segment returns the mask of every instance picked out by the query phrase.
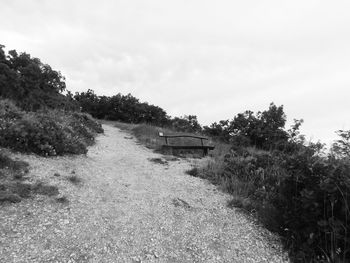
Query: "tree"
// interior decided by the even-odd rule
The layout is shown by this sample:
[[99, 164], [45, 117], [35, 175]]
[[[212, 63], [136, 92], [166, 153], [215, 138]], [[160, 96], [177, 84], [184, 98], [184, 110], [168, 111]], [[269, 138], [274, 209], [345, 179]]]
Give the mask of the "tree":
[[182, 117], [176, 117], [171, 120], [171, 125], [175, 130], [183, 132], [192, 132], [196, 133], [201, 131], [202, 129], [197, 119], [197, 116], [193, 115], [186, 115]]
[[205, 134], [208, 136], [216, 138], [225, 142], [229, 142], [229, 141], [231, 137], [229, 126], [229, 120], [220, 120], [219, 123], [215, 122], [213, 123], [209, 126], [204, 126], [203, 129], [204, 134]]
[[90, 113], [94, 118], [114, 120], [131, 123], [143, 123], [141, 122], [150, 123], [156, 125], [165, 125], [169, 123], [169, 119], [166, 113], [162, 108], [149, 104], [145, 102], [141, 103], [138, 99], [132, 96], [131, 94], [123, 95], [119, 93], [111, 97], [105, 96], [97, 96], [90, 88], [87, 92], [77, 93], [75, 94], [74, 99], [80, 103], [82, 111]]
[[98, 102], [99, 100], [97, 96], [94, 92], [93, 90], [89, 89], [85, 92], [79, 93], [77, 92], [75, 93], [74, 98], [77, 102], [79, 102], [81, 109], [83, 112], [87, 112], [93, 116], [94, 117], [96, 117], [97, 111]]
[[265, 148], [270, 148], [276, 145], [276, 143], [282, 142], [286, 142], [288, 139], [288, 134], [284, 129], [286, 121], [286, 116], [283, 110], [283, 105], [278, 107], [273, 103], [271, 103], [268, 110], [261, 113], [260, 122], [262, 123], [260, 124], [262, 136], [260, 136], [262, 144], [261, 146]]
[[295, 126], [293, 126], [291, 130], [287, 132], [284, 128], [286, 121], [286, 116], [283, 109], [283, 106], [277, 106], [273, 103], [271, 103], [268, 110], [261, 112], [260, 111], [255, 114], [253, 111], [248, 110], [242, 113], [237, 114], [231, 121], [227, 120], [221, 120], [219, 123], [215, 122], [208, 126], [203, 126], [203, 132], [207, 135], [218, 139], [227, 143], [228, 142], [237, 146], [254, 146], [259, 148], [268, 150], [277, 147], [281, 144], [287, 143], [291, 135], [292, 136], [297, 136], [300, 140], [302, 137], [298, 130], [303, 121], [304, 120], [296, 120]]
[[345, 157], [349, 158], [350, 156], [350, 130], [339, 130], [336, 132], [340, 138], [333, 143], [332, 148], [332, 153], [339, 157]]
[[62, 94], [66, 89], [65, 79], [59, 71], [55, 71], [48, 65], [43, 63], [37, 58], [32, 58], [28, 53], [22, 53], [18, 54], [16, 50], [9, 51], [7, 56], [6, 56], [3, 45], [0, 45], [0, 97], [10, 99], [16, 102], [22, 109], [31, 111], [43, 108], [77, 109], [78, 107], [76, 103], [70, 98]]

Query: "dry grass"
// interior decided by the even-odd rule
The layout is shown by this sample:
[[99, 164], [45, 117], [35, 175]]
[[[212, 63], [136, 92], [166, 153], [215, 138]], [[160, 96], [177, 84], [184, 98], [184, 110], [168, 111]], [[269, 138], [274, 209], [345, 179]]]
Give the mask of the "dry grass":
[[48, 185], [45, 184], [41, 182], [37, 183], [31, 187], [32, 191], [37, 194], [51, 196], [55, 196], [59, 194], [59, 191], [57, 187], [56, 186]]
[[[181, 156], [186, 157], [197, 157], [202, 156], [203, 152], [202, 150], [177, 150], [172, 152], [168, 152], [161, 147], [165, 144], [165, 140], [163, 137], [159, 137], [159, 132], [163, 132], [165, 134], [170, 134], [175, 135], [177, 134], [196, 135], [194, 134], [179, 132], [166, 128], [158, 127], [150, 125], [144, 124], [130, 124], [118, 122], [113, 122], [114, 126], [120, 129], [128, 132], [135, 136], [141, 144], [145, 145], [146, 147], [165, 154], [172, 154]], [[201, 145], [201, 140], [194, 138], [168, 138], [168, 143], [171, 145]], [[212, 140], [204, 141], [205, 145], [212, 145], [214, 144]], [[221, 152], [221, 145], [217, 151]], [[112, 122], [108, 122], [109, 124]]]
[[9, 157], [9, 151], [1, 148], [0, 153], [0, 171], [1, 175], [0, 182], [0, 203], [7, 202], [15, 203], [20, 201], [24, 198], [30, 198], [31, 196], [36, 194], [52, 196], [57, 195], [59, 192], [57, 186], [48, 185], [40, 182], [33, 184], [23, 182], [25, 178], [24, 175], [28, 174], [29, 170], [29, 164], [25, 162], [21, 161], [15, 160]]
[[[216, 146], [215, 149], [209, 152], [211, 157], [202, 167], [195, 167], [185, 172], [192, 176], [204, 178], [216, 185], [221, 189], [229, 193], [233, 196], [233, 200], [230, 205], [235, 205], [250, 211], [253, 205], [247, 200], [251, 186], [248, 182], [244, 182], [233, 176], [227, 177], [223, 176], [225, 164], [224, 165], [225, 156], [230, 153], [231, 145], [210, 139], [208, 143]], [[145, 124], [130, 124], [118, 122], [107, 122], [121, 129], [130, 133], [136, 137], [140, 143], [151, 149], [158, 151], [164, 154], [168, 153], [163, 151], [161, 146], [165, 144], [164, 138], [158, 136], [158, 132], [162, 132], [165, 134], [185, 134], [168, 129]], [[169, 140], [169, 144], [184, 145], [188, 144], [195, 145], [200, 145], [200, 140], [191, 138], [174, 138]], [[186, 151], [186, 157], [194, 157], [201, 156], [202, 152], [200, 149], [198, 154], [194, 153], [194, 151]], [[149, 160], [157, 163], [163, 163], [162, 159]], [[183, 151], [172, 153], [182, 156]], [[258, 150], [254, 148], [250, 148], [249, 151], [253, 152]]]
[[27, 163], [26, 162], [13, 160], [9, 157], [7, 155], [4, 151], [5, 150], [0, 149], [0, 169], [9, 169], [15, 171], [23, 171], [28, 172], [28, 168], [29, 164]]

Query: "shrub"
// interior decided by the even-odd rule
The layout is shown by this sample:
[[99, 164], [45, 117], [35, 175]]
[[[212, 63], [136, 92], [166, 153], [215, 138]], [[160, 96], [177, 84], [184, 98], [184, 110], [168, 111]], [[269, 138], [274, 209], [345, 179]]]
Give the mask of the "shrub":
[[56, 109], [77, 110], [79, 107], [78, 103], [72, 98], [72, 94], [68, 91], [66, 96], [61, 93], [66, 90], [65, 78], [61, 74], [59, 71], [54, 70], [48, 65], [43, 63], [37, 58], [32, 57], [26, 53], [22, 53], [18, 54], [15, 50], [10, 50], [6, 56], [4, 46], [0, 44], [0, 97], [5, 98], [12, 99], [21, 109], [35, 111], [39, 109], [47, 109], [45, 108]]
[[0, 146], [7, 147], [24, 152], [31, 152], [45, 156], [62, 155], [67, 153], [78, 154], [87, 153], [87, 146], [93, 144], [96, 133], [104, 132], [101, 125], [94, 121], [89, 115], [81, 113], [72, 113], [54, 110], [45, 112], [44, 111], [36, 112], [22, 112], [7, 100], [4, 101], [0, 100]]
[[214, 169], [209, 165], [194, 174], [209, 179], [219, 184], [234, 196], [231, 205], [250, 211], [254, 211], [258, 217], [268, 228], [281, 234], [295, 261], [309, 262], [323, 258], [333, 262], [347, 262], [350, 258], [349, 250], [350, 246], [350, 212], [349, 208], [350, 198], [350, 164], [349, 159], [341, 158], [336, 158], [332, 155], [324, 156], [318, 153], [318, 146], [312, 145], [307, 146], [299, 145], [294, 153], [286, 153], [278, 151], [271, 152], [249, 148], [233, 149], [222, 158], [221, 166]]
[[134, 97], [130, 94], [126, 95], [118, 94], [111, 97], [101, 96], [97, 96], [94, 91], [89, 89], [87, 92], [77, 93], [75, 94], [74, 99], [78, 101], [82, 109], [82, 111], [87, 112], [96, 118], [112, 120], [131, 123], [150, 123], [158, 125], [164, 125], [169, 123], [169, 119], [165, 112], [162, 108], [149, 104], [145, 102], [141, 103], [138, 99]]

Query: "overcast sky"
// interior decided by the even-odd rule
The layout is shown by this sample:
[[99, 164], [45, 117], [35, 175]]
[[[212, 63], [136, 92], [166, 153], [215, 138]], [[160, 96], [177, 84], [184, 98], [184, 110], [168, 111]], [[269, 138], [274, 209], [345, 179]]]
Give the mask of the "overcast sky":
[[238, 113], [249, 109], [255, 111], [267, 109], [270, 102], [284, 106], [290, 124], [293, 120], [303, 118], [305, 122], [302, 131], [310, 138], [327, 143], [336, 137], [334, 131], [341, 129], [350, 129], [350, 1], [314, 1], [208, 0], [112, 0], [108, 1], [68, 0], [2, 0], [0, 11], [0, 43], [11, 49], [27, 52], [62, 72], [66, 78], [67, 88], [73, 92], [93, 89], [97, 95], [113, 95], [120, 92], [124, 94], [130, 93], [139, 99], [163, 107], [171, 116], [197, 115], [200, 123], [206, 125], [222, 119], [230, 119]]

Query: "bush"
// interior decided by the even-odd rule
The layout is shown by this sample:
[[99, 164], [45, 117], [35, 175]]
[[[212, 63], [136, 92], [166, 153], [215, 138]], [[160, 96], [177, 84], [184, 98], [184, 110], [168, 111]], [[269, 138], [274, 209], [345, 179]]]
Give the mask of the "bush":
[[47, 156], [62, 155], [68, 153], [79, 154], [87, 152], [87, 146], [92, 144], [96, 133], [103, 132], [101, 125], [94, 121], [89, 115], [80, 113], [73, 113], [54, 110], [45, 112], [44, 111], [36, 112], [22, 112], [12, 103], [7, 100], [0, 100], [0, 146], [7, 147], [23, 152], [32, 152], [40, 155]]
[[350, 212], [349, 208], [350, 200], [350, 160], [343, 158], [336, 158], [332, 155], [324, 156], [319, 153], [318, 145], [299, 145], [293, 153], [286, 153], [278, 151], [269, 152], [252, 148], [234, 148], [222, 158], [221, 166], [215, 169], [209, 164], [194, 175], [209, 179], [233, 195], [232, 205], [256, 213], [261, 222], [270, 229], [281, 234], [295, 261], [311, 262], [323, 259], [334, 262], [348, 262], [350, 258], [349, 250], [350, 246]]
[[168, 125], [169, 119], [165, 111], [161, 108], [157, 106], [151, 105], [145, 102], [141, 103], [138, 99], [134, 97], [130, 94], [126, 95], [118, 94], [111, 97], [101, 96], [97, 96], [94, 91], [89, 89], [87, 92], [77, 93], [75, 94], [74, 99], [80, 104], [82, 111], [89, 113], [95, 118], [111, 120], [132, 123], [151, 123], [157, 125]]
[[41, 62], [40, 59], [32, 57], [26, 53], [21, 53], [19, 54], [14, 50], [9, 51], [7, 55], [4, 50], [4, 46], [0, 44], [0, 97], [13, 100], [21, 109], [33, 111], [41, 109], [56, 109], [75, 110], [79, 109], [78, 103], [73, 99], [72, 94], [68, 91], [66, 96], [62, 94], [66, 89], [65, 79], [59, 71], [54, 70], [48, 65]]

